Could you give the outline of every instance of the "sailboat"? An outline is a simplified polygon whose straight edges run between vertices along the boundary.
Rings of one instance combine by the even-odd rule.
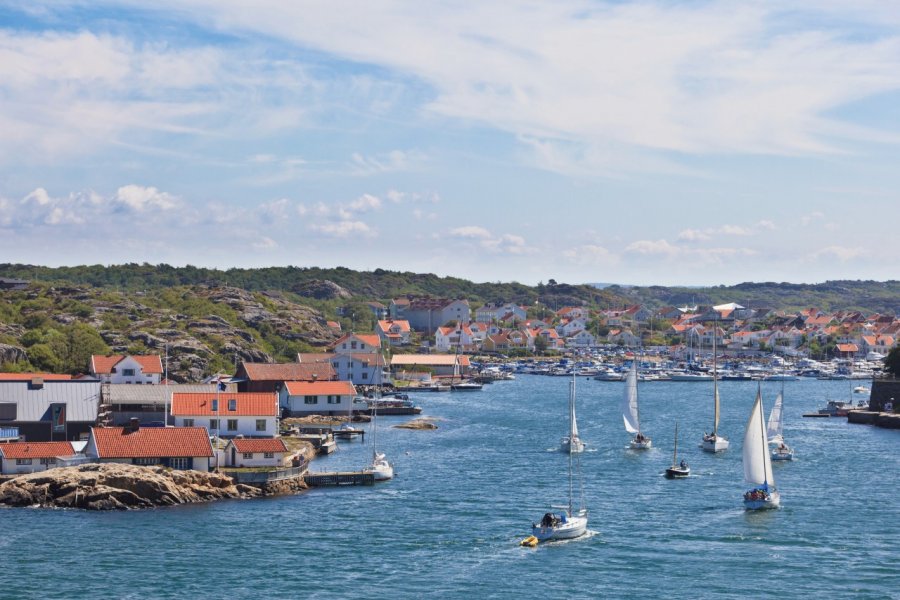
[[[568,461],[568,504],[564,506],[551,506],[551,509],[562,510],[562,512],[546,512],[539,523],[532,523],[532,535],[522,541],[522,545],[535,545],[540,542],[555,540],[573,539],[583,535],[587,532],[588,513],[584,501],[583,484],[581,488],[580,507],[576,510],[574,506],[574,484],[573,461],[579,459],[569,452]],[[580,462],[578,468],[579,483],[581,484]]]
[[[756,486],[744,494],[744,505],[749,510],[776,508],[780,505],[780,494],[776,488],[772,471],[772,466],[767,444],[761,393],[758,386],[757,395],[747,423],[743,444],[743,461],[745,481]]]
[[[678,425],[676,421],[675,428],[675,438],[672,463],[671,467],[666,469],[666,477],[671,478],[687,478],[690,474],[690,468],[686,461],[683,458],[679,464],[677,454],[678,432]]]
[[[652,445],[652,440],[641,433],[640,424],[638,402],[638,394],[637,357],[632,363],[632,367],[626,378],[625,385],[625,389],[622,402],[622,413],[626,431],[631,434],[635,434],[629,445],[631,449],[649,449]]]
[[[711,434],[704,433],[703,439],[700,446],[703,451],[713,453],[724,452],[729,446],[729,441],[718,433],[718,427],[720,415],[720,400],[718,388],[717,363],[717,347],[716,343],[718,335],[718,326],[716,321],[715,328],[713,334],[713,378],[714,400],[714,417],[713,430]]]
[[[583,452],[585,448],[585,444],[580,438],[578,432],[575,410],[575,403],[576,369],[573,368],[572,380],[570,383],[569,406],[569,434],[563,437],[561,441],[560,450],[567,453],[579,453]]]
[[[394,474],[393,466],[387,459],[385,453],[377,451],[377,412],[378,404],[376,401],[372,406],[372,464],[362,470],[365,472],[372,473],[375,481],[383,481],[392,479]],[[381,396],[380,390],[375,396]]]
[[[777,445],[771,451],[771,459],[781,461],[792,460],[794,452],[793,449],[786,445],[783,438],[783,403],[784,385],[782,379],[782,390],[777,396],[767,423],[767,433],[768,443]]]

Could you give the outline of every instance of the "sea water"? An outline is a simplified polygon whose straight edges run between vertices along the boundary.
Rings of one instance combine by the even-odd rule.
[[[370,487],[316,489],[302,495],[129,512],[27,509],[0,509],[0,598],[254,598],[443,597],[447,598],[590,597],[631,598],[900,597],[900,563],[895,552],[900,539],[900,432],[847,423],[845,418],[803,419],[830,399],[850,399],[851,381],[785,381],[785,439],[796,450],[795,461],[773,465],[783,507],[765,512],[744,511],[741,454],[743,433],[758,383],[730,381],[720,383],[722,414],[719,432],[732,441],[728,452],[712,456],[697,449],[703,433],[712,429],[712,384],[708,382],[648,382],[639,384],[642,428],[654,441],[653,450],[630,451],[619,408],[624,383],[577,379],[579,429],[588,449],[578,459],[591,534],[575,541],[525,548],[518,545],[551,504],[565,504],[568,496],[567,456],[555,450],[567,429],[568,378],[521,375],[514,381],[495,382],[480,392],[424,394],[415,397],[440,427],[435,432],[392,428],[410,417],[381,417],[378,422],[378,445],[395,464],[396,479]],[[366,442],[341,442],[335,455],[313,461],[312,470],[360,469],[371,458],[371,431]],[[693,474],[686,480],[665,480],[662,472],[671,463],[675,421],[679,422],[679,457],[689,461]],[[761,383],[767,415],[782,382]],[[576,503],[582,490],[576,478]]]

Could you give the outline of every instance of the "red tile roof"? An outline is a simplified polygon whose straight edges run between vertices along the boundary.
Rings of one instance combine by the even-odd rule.
[[[269,452],[279,453],[289,452],[284,442],[281,438],[249,439],[243,439],[235,438],[230,441],[238,452],[256,453]]]
[[[293,382],[289,381],[284,383],[289,394],[294,396],[301,395],[356,395],[356,390],[351,381],[304,382]]]
[[[364,334],[348,333],[337,340],[334,344],[334,348],[337,349],[343,342],[355,339],[363,342],[364,343],[377,349],[381,347],[381,341],[377,334],[374,333],[370,334]]]
[[[59,441],[55,442],[16,442],[0,444],[0,455],[7,459],[46,458],[51,458],[59,456],[63,456],[67,457],[75,454],[74,450],[71,443],[67,441]]]
[[[838,351],[843,352],[857,352],[859,349],[857,345],[852,343],[846,343],[844,344],[837,344],[836,347]]]
[[[247,393],[210,392],[206,393],[173,393],[171,415],[176,416],[218,416],[222,417],[237,416],[277,416],[278,412],[277,396],[273,393]],[[218,398],[218,411],[213,411],[213,401]],[[235,410],[228,410],[230,401],[235,400]]]
[[[64,374],[34,373],[0,373],[0,381],[31,381],[32,379],[39,378],[45,381],[52,381],[71,380],[73,376]]]
[[[107,356],[99,355],[92,355],[92,372],[98,374],[112,374],[112,368],[128,356],[122,355],[111,355]],[[130,357],[140,364],[143,374],[162,374],[163,372],[161,360],[159,355],[130,355]]]
[[[175,457],[213,457],[208,431],[202,427],[143,427],[133,432],[121,427],[112,428],[92,428],[91,433],[99,458],[152,458]]]
[[[315,362],[278,364],[274,363],[241,363],[247,378],[253,381],[292,381],[331,380],[335,378],[335,371],[329,361]]]

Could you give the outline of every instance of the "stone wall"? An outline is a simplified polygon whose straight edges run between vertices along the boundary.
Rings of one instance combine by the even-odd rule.
[[[883,379],[874,379],[873,381],[869,403],[869,411],[883,412],[885,403],[893,401],[893,412],[900,412],[900,379],[885,378]]]

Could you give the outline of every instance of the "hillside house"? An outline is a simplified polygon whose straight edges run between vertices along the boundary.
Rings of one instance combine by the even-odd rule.
[[[176,427],[203,427],[209,430],[210,435],[217,435],[221,437],[232,437],[240,435],[247,437],[275,437],[278,433],[277,422],[279,413],[278,396],[274,393],[218,393],[173,393],[172,398],[172,406],[171,413]]]
[[[90,374],[105,383],[122,384],[159,384],[162,378],[163,372],[161,360],[158,355],[92,355],[89,367]]]
[[[471,319],[471,312],[468,301],[464,299],[452,299],[415,296],[408,296],[392,300],[390,307],[390,315],[393,320],[404,319],[408,321],[412,329],[429,335],[433,334],[437,328],[451,321],[459,323],[468,323]]]
[[[279,391],[279,404],[286,416],[295,417],[307,416],[313,414],[333,416],[338,415],[347,415],[351,413],[353,400],[357,393],[355,386],[349,381],[311,382],[293,382],[287,381]]]

